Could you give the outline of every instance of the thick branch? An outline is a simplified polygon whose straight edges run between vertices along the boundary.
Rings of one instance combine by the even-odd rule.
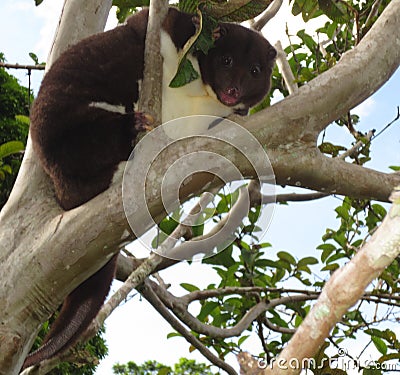
[[[267,9],[257,21],[252,24],[252,28],[256,30],[261,31],[264,26],[277,14],[282,5],[283,1],[284,0],[274,0],[269,6]]]
[[[169,322],[173,329],[180,333],[185,339],[195,347],[208,359],[217,366],[224,370],[229,374],[236,375],[234,369],[225,362],[217,357],[210,351],[195,337],[186,330],[169,312],[150,286],[146,283],[141,289],[141,292],[145,297],[162,316]]]
[[[168,7],[168,2],[164,0],[158,1],[150,1],[149,15],[148,22],[144,57],[145,61],[142,84],[138,106],[139,110],[151,115],[157,124],[161,124],[161,110],[162,106],[160,93],[162,92],[162,57],[160,53],[160,35],[161,25],[167,13]]]
[[[312,358],[328,336],[330,331],[350,307],[354,305],[363,295],[365,288],[400,254],[400,189],[392,195],[393,204],[382,224],[370,239],[349,263],[334,273],[330,279],[325,285],[316,303],[288,344],[276,360],[281,363],[287,363],[296,359],[301,363],[304,358]],[[289,366],[286,371],[276,368],[266,370],[264,374],[299,374],[301,369],[294,369]]]
[[[389,4],[372,28],[356,47],[345,54],[336,66],[329,70],[326,74],[322,74],[301,88],[297,94],[293,95],[267,109],[252,116],[246,122],[246,127],[253,131],[259,140],[268,140],[267,144],[271,147],[277,147],[282,144],[282,134],[286,135],[286,144],[298,142],[314,142],[321,131],[327,127],[330,123],[362,102],[379,89],[397,69],[400,63],[400,49],[393,47],[398,45],[400,38],[400,31],[398,27],[400,20],[400,3],[395,1]],[[265,128],[260,128],[260,124],[264,124]]]
[[[121,187],[118,181],[105,192],[83,206],[65,213],[55,203],[51,183],[38,164],[29,144],[17,181],[7,204],[0,213],[0,258],[1,272],[8,275],[7,280],[0,281],[0,299],[2,307],[0,333],[9,352],[1,351],[0,369],[11,375],[21,361],[34,337],[39,321],[43,321],[62,299],[84,279],[103,265],[121,241],[127,224],[121,202]],[[237,122],[244,124],[267,149],[279,184],[308,187],[319,191],[350,195],[362,198],[372,197],[385,201],[391,188],[400,182],[400,176],[376,172],[338,160],[326,158],[315,149],[317,134],[332,121],[371,95],[394,73],[400,61],[400,49],[396,47],[400,39],[400,2],[394,0],[387,7],[373,27],[356,48],[346,54],[338,64],[283,101],[247,119],[236,117]],[[148,208],[157,222],[164,214],[160,191],[160,182],[169,164],[181,156],[199,150],[207,150],[225,155],[235,161],[244,176],[253,177],[252,167],[239,153],[203,139],[195,144],[188,142],[173,146],[168,150],[166,158],[155,163],[153,171],[156,177],[148,186]],[[69,44],[93,32],[99,31],[104,8],[111,4],[100,1],[86,1],[68,0],[64,13],[68,21],[62,21],[59,30],[60,36],[65,30],[73,34],[61,38],[54,47],[51,61]],[[184,199],[189,193],[201,191],[208,181],[198,179],[195,183],[187,184]],[[143,231],[152,225],[139,209],[135,214],[136,219],[143,222]],[[232,130],[231,138],[235,141],[240,135]],[[209,169],[217,172],[221,165],[214,165]]]
[[[279,305],[282,305],[296,301],[303,301],[315,299],[319,296],[317,295],[299,295],[276,298],[267,302],[260,302],[255,305],[243,316],[239,322],[232,327],[228,328],[222,328],[202,323],[187,310],[188,306],[183,299],[176,297],[166,290],[155,283],[148,280],[148,283],[161,300],[168,308],[172,310],[177,317],[194,331],[215,338],[225,338],[238,336],[251,325],[252,322],[262,313]]]
[[[69,291],[68,287],[73,279],[78,284],[82,279],[75,279],[80,267],[75,264],[76,274],[65,275],[67,280],[61,281],[54,273],[54,269],[65,269],[66,265],[79,259],[78,253],[71,257],[74,247],[65,253],[68,257],[57,263],[58,253],[63,252],[63,247],[69,240],[59,239],[60,248],[54,242],[47,248],[48,252],[42,253],[40,258],[36,258],[32,249],[41,249],[42,241],[53,241],[52,234],[59,234],[58,230],[63,219],[62,212],[54,200],[52,187],[48,178],[39,165],[29,140],[22,165],[10,197],[0,214],[0,263],[3,274],[7,273],[7,278],[0,283],[0,300],[3,307],[0,314],[2,345],[0,360],[0,374],[14,374],[18,372],[36,334],[40,320],[42,321],[53,311]],[[53,48],[47,63],[47,69],[51,64],[68,45],[75,43],[83,37],[103,30],[111,5],[111,1],[88,0],[83,3],[76,0],[69,0],[64,3],[63,13],[68,19],[63,18],[58,28]],[[100,267],[103,261],[93,263],[92,272]],[[84,230],[91,226],[87,221],[77,232]],[[54,285],[59,285],[58,293],[54,293]],[[52,268],[50,280],[45,279]],[[31,275],[39,276],[35,281]],[[31,313],[34,306],[36,314]],[[39,234],[43,234],[43,239],[39,238]],[[25,271],[30,269],[31,273]]]

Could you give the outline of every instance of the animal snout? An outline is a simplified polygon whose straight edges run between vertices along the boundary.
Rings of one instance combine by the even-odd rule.
[[[238,88],[236,87],[230,87],[225,90],[228,95],[233,98],[239,98],[240,94],[240,92]]]

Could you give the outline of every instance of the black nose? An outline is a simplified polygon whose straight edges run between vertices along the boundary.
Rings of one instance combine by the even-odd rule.
[[[230,96],[234,98],[238,98],[240,93],[239,94],[239,89],[236,87],[230,87],[226,89],[226,93]]]

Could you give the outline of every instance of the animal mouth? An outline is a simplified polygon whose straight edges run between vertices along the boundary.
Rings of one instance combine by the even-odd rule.
[[[234,106],[240,102],[240,93],[238,89],[234,87],[230,87],[221,91],[218,96],[220,101],[224,104],[228,106]]]

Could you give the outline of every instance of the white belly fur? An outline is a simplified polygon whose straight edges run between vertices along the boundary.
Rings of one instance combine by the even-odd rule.
[[[165,31],[161,31],[161,54],[163,58],[163,73],[162,96],[162,121],[166,122],[175,118],[193,115],[211,115],[224,117],[234,112],[233,108],[226,106],[220,102],[210,88],[203,84],[201,78],[179,88],[170,88],[169,84],[176,73],[179,60],[177,50],[170,37]],[[200,73],[200,69],[197,59],[190,55],[190,59],[196,71]]]

